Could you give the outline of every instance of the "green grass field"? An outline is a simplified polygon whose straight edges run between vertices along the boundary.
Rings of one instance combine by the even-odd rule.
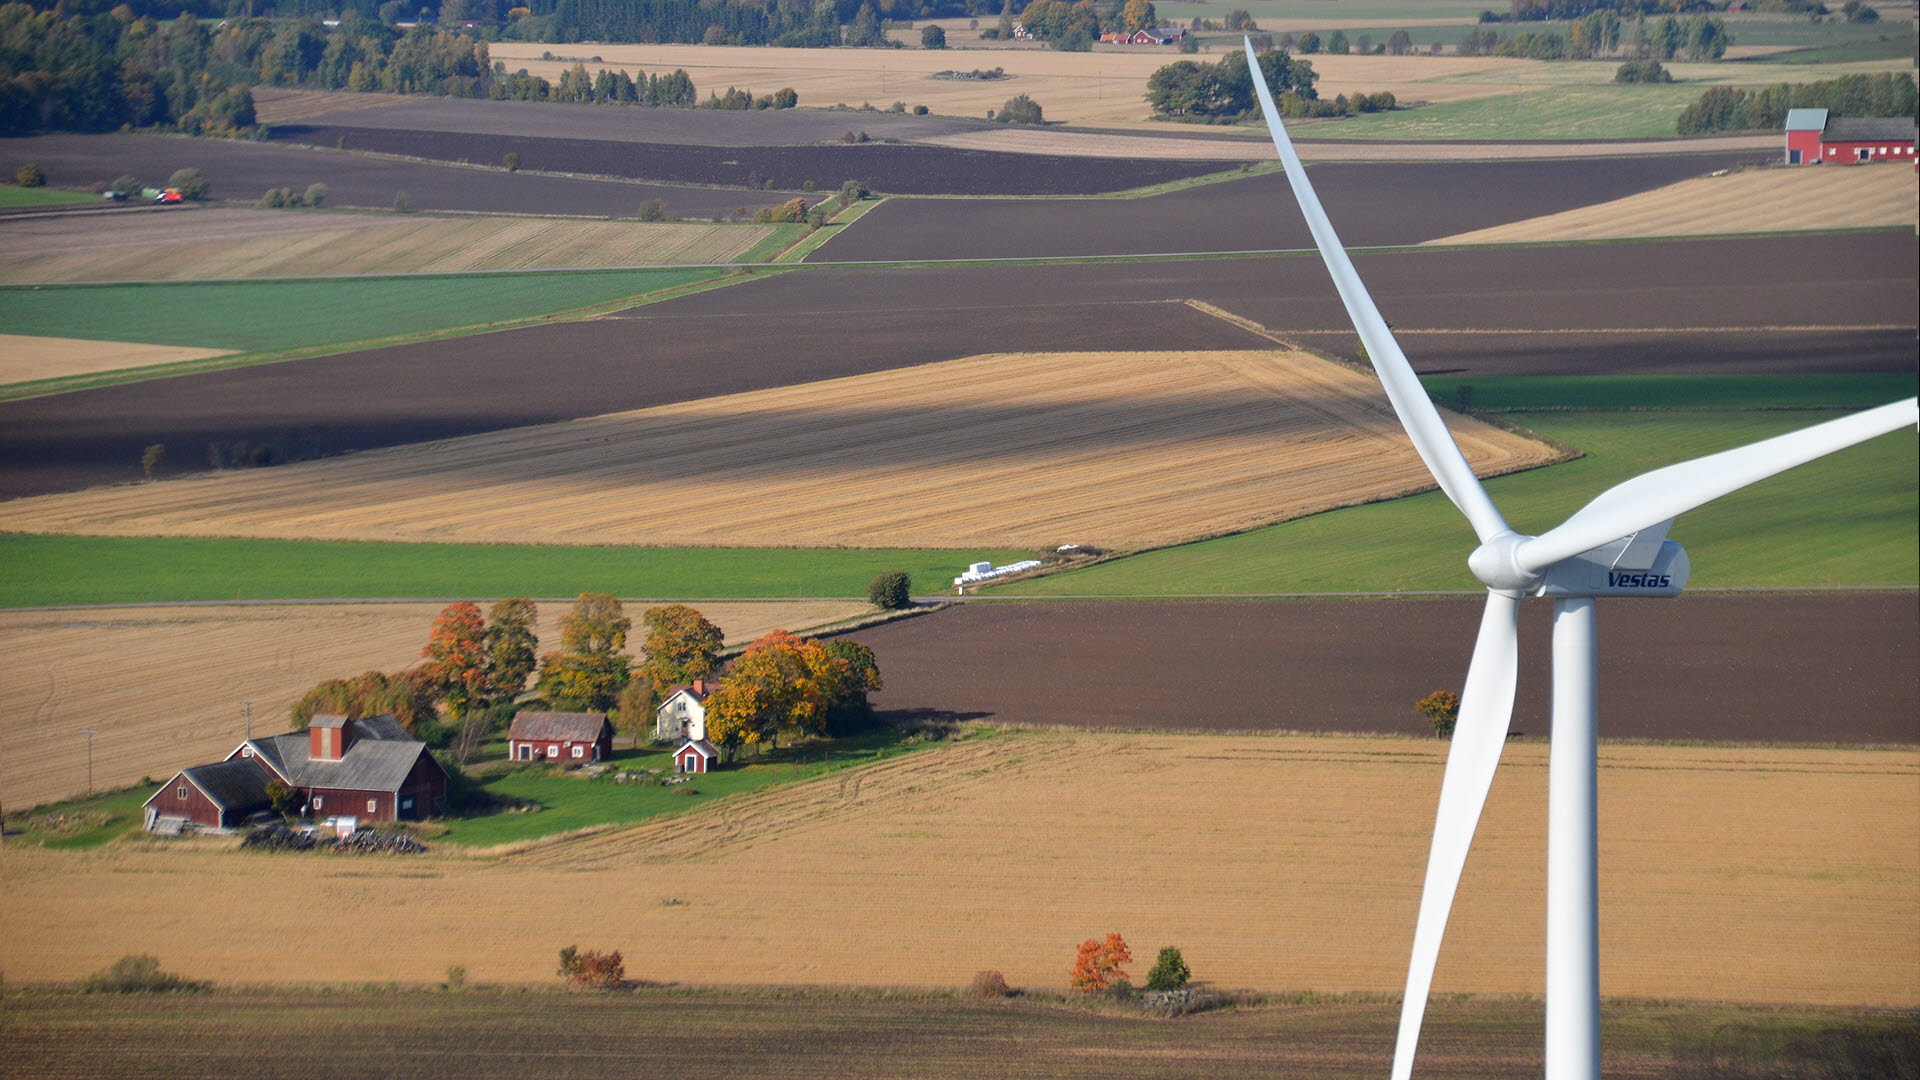
[[[1742,490],[1681,518],[1672,533],[1692,554],[1694,587],[1905,585],[1920,583],[1920,549],[1915,540],[1920,474],[1912,433],[1902,430]],[[1227,537],[1170,548],[992,590],[993,594],[1101,596],[1469,589],[1477,587],[1464,564],[1474,536],[1444,495],[1434,493],[1335,511]],[[1490,481],[1487,488],[1515,528],[1534,533],[1553,526],[1610,485],[1660,466],[1734,447],[1815,423],[1838,414],[1818,412],[1633,412],[1513,412],[1512,421],[1587,451],[1583,459]]]
[[[97,203],[103,201],[99,195],[47,187],[24,188],[11,184],[0,184],[0,208],[29,207],[83,203]]]
[[[154,792],[155,784],[142,783],[126,788],[39,806],[25,812],[6,814],[4,826],[8,844],[25,843],[63,850],[84,850],[97,847],[139,828],[142,823],[142,806]]]
[[[1911,35],[1902,33],[1898,36],[1884,35],[1879,37],[1800,49],[1757,58],[1752,62],[1780,68],[1790,68],[1797,65],[1828,64],[1914,58],[1914,49]],[[1796,81],[1817,77],[1817,73],[1805,73],[1783,69],[1779,77]]]
[[[378,597],[565,597],[592,590],[628,597],[725,598],[858,597],[877,573],[905,570],[921,592],[942,592],[967,563],[984,558],[1005,563],[1031,554],[1009,550],[564,547],[170,538],[109,538],[0,534],[0,607],[151,602]]]
[[[1459,402],[1462,385],[1471,387],[1469,407],[1482,412],[1528,411],[1566,408],[1589,409],[1692,409],[1725,410],[1830,408],[1843,409],[1867,408],[1916,394],[1916,376],[1910,372],[1830,375],[1655,375],[1536,377],[1425,377],[1421,381],[1431,395],[1448,403]]]
[[[700,809],[720,798],[759,790],[776,784],[808,780],[910,751],[923,744],[904,745],[902,732],[891,728],[795,749],[780,749],[697,777],[682,786],[646,786],[547,774],[543,767],[513,769],[481,782],[487,791],[539,808],[449,820],[447,834],[431,842],[481,847],[532,839],[603,824],[631,825],[656,817]],[[637,751],[617,749],[613,762],[619,770],[658,770],[671,777],[674,770],[670,751],[645,748]]]
[[[0,324],[13,334],[96,339],[264,352],[369,340],[508,321],[589,306],[721,277],[725,270],[694,269],[560,273],[492,274],[318,280],[94,286],[0,287]]]
[[[987,1001],[951,989],[645,986],[621,992],[562,992],[556,978],[553,992],[514,987],[217,987],[197,994],[83,994],[64,987],[9,987],[0,998],[0,1051],[14,1080],[109,1076],[125,1080],[262,1074],[262,1047],[273,1047],[271,1075],[325,1079],[418,1074],[493,1080],[533,1076],[563,1080],[630,1076],[783,1080],[972,1080],[984,1067],[1009,1080],[1236,1080],[1251,1076],[1343,1080],[1386,1076],[1397,1022],[1398,1002],[1378,995],[1277,995],[1170,1021],[1126,1005],[1038,991]],[[1774,1080],[1913,1075],[1904,1068],[1920,1051],[1920,1023],[1911,1011],[1610,1000],[1602,1005],[1606,1075],[1613,1080]],[[1418,1076],[1454,1080],[1517,1080],[1541,1075],[1541,999],[1439,995],[1429,1005]],[[647,950],[629,949],[624,959],[629,980],[648,978]],[[586,1032],[589,1036],[558,1047],[555,1032]],[[489,933],[477,915],[474,949],[483,949]],[[556,949],[573,932],[555,930]]]
[[[1420,140],[1556,140],[1675,137],[1678,114],[1701,95],[1701,87],[1678,84],[1661,86],[1572,85],[1301,124],[1295,129],[1299,137],[1313,139]]]

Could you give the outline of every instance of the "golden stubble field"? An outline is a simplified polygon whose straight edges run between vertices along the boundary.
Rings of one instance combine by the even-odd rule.
[[[1904,165],[1778,167],[1697,178],[1609,202],[1433,240],[1430,244],[1513,243],[1629,237],[1720,234],[1771,231],[1920,225],[1920,176]]]
[[[345,859],[123,844],[84,853],[8,848],[0,898],[10,916],[0,960],[10,980],[72,979],[126,953],[155,953],[168,970],[224,981],[436,981],[455,963],[481,981],[552,983],[555,951],[566,944],[623,950],[631,977],[677,982],[959,985],[981,968],[1001,969],[1012,984],[1061,990],[1078,941],[1116,930],[1132,944],[1138,980],[1161,945],[1179,945],[1197,977],[1217,987],[1393,992],[1401,987],[1445,746],[1431,741],[1377,738],[1048,733],[999,736],[931,750],[629,830],[498,856]],[[1620,996],[1914,1007],[1920,990],[1920,751],[1605,745],[1599,759],[1603,993]],[[1464,879],[1435,991],[1539,993],[1542,977],[1546,746],[1525,742],[1509,747]]]
[[[223,355],[232,350],[200,348],[82,339],[0,334],[0,386],[51,378],[208,358]]]
[[[583,544],[783,546],[1032,546],[1070,542],[1131,549],[1220,533],[1427,488],[1431,483],[1373,379],[1300,352],[991,354],[990,355],[358,454],[324,461],[17,500],[0,505],[0,528],[21,532]],[[1450,414],[1450,426],[1470,461],[1484,473],[1504,473],[1557,459],[1558,452],[1539,442]]]
[[[1045,49],[971,50],[802,49],[690,45],[548,44],[499,42],[489,44],[491,58],[552,80],[579,61],[591,71],[609,67],[657,74],[686,69],[703,98],[733,85],[762,95],[786,87],[795,89],[803,106],[925,104],[936,114],[981,117],[1021,92],[1041,103],[1048,121],[1098,126],[1167,128],[1151,121],[1144,97],[1148,77],[1158,68],[1182,59],[1215,62],[1222,51],[1183,57],[1170,48],[1068,53]],[[1502,72],[1521,73],[1543,62],[1497,57],[1361,56],[1312,55],[1322,95],[1388,90],[1404,101],[1450,101],[1509,92],[1521,84],[1498,81]],[[1002,68],[1011,78],[987,81],[933,79],[936,71]],[[848,127],[858,129],[858,116],[849,114]],[[550,51],[555,60],[539,59]]]
[[[4,226],[8,249],[0,254],[0,283],[263,278],[703,264],[735,261],[776,231],[771,225],[618,221],[531,217],[479,216],[438,217],[232,208],[152,215],[136,222],[97,214],[15,221]]]
[[[439,603],[351,603],[104,608],[0,612],[0,655],[7,656],[5,677],[0,679],[0,798],[12,810],[85,792],[87,727],[98,730],[93,742],[94,782],[98,788],[121,787],[148,775],[161,780],[182,768],[222,757],[244,737],[242,702],[251,700],[256,735],[287,730],[287,710],[300,695],[325,678],[352,676],[371,669],[395,671],[418,663]],[[867,604],[844,601],[741,601],[698,605],[735,642],[744,642],[777,627],[800,631],[867,611]],[[554,648],[566,603],[542,603],[537,631]],[[637,621],[646,604],[631,604],[627,613]]]

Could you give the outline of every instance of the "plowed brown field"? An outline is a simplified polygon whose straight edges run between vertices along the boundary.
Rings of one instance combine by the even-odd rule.
[[[939,748],[625,831],[499,858],[340,859],[121,844],[86,853],[9,849],[0,894],[9,918],[0,958],[10,980],[72,979],[126,953],[156,953],[169,970],[218,980],[436,981],[455,963],[477,980],[551,983],[555,950],[570,943],[625,951],[629,977],[682,982],[960,985],[979,968],[999,968],[1014,985],[1062,989],[1076,943],[1109,930],[1124,933],[1138,958],[1177,944],[1198,978],[1232,988],[1398,991],[1402,980],[1445,747],[1429,739],[1042,734],[1000,736]],[[1603,991],[1606,995],[1912,1007],[1920,991],[1920,752],[1607,745],[1599,758]],[[1463,882],[1435,987],[1440,992],[1538,993],[1542,971],[1546,746],[1509,746]],[[190,882],[195,899],[155,917],[155,897]],[[330,922],[234,915],[327,910]],[[338,926],[381,948],[344,948]]]
[[[1430,483],[1373,379],[1301,353],[1250,352],[993,355],[366,453],[329,461],[20,500],[0,506],[0,526],[14,531],[401,540],[764,546],[1030,546],[1071,542],[1121,548],[1158,545],[1423,489]],[[1558,453],[1541,443],[1455,416],[1452,429],[1478,470],[1501,473],[1552,461]]]
[[[1920,191],[1914,170],[1894,165],[1869,167],[1773,168],[1689,179],[1665,187],[1585,207],[1435,239],[1431,244],[1512,243],[1628,237],[1702,235],[1902,225],[1911,227],[1920,222],[1915,206]]]
[[[0,653],[8,657],[8,673],[0,682],[0,795],[11,810],[82,793],[86,783],[85,728],[99,730],[92,743],[95,787],[113,788],[223,756],[244,736],[241,701],[251,700],[256,734],[285,731],[287,710],[298,696],[323,679],[412,666],[418,659],[438,603],[97,608],[84,610],[0,612]],[[801,630],[865,611],[867,605],[841,601],[701,603],[701,610],[735,642],[748,640],[776,627]],[[541,633],[553,634],[566,604],[541,604]]]

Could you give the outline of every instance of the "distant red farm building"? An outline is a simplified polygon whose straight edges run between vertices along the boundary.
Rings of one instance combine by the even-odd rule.
[[[589,713],[524,711],[516,714],[508,734],[510,758],[517,761],[545,760],[572,763],[609,760],[613,753],[613,731],[605,713]]]
[[[1916,163],[1916,124],[1912,118],[1834,118],[1827,109],[1791,109],[1785,124],[1785,159],[1787,164],[1860,163],[1895,161]]]

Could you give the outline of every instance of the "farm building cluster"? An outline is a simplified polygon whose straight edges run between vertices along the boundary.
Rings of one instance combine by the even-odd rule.
[[[1789,110],[1785,124],[1785,160],[1787,164],[1860,163],[1903,161],[1920,166],[1920,158],[1916,157],[1916,121],[1910,117],[1876,118],[1833,117],[1826,108],[1800,108]]]

